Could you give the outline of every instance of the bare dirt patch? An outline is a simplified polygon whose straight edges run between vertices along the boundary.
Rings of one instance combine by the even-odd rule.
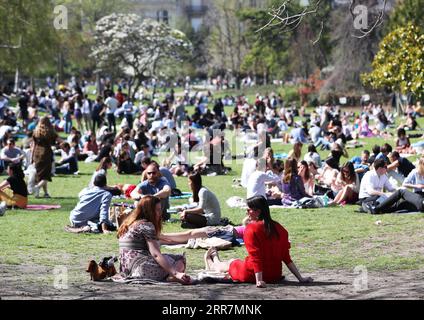
[[[424,299],[424,270],[420,270],[393,272],[378,272],[368,271],[367,286],[358,277],[353,271],[339,270],[320,270],[313,273],[304,274],[314,278],[315,282],[309,285],[300,285],[291,274],[280,284],[270,285],[264,289],[257,289],[254,285],[246,284],[201,284],[193,286],[183,286],[178,284],[164,285],[130,285],[107,282],[92,282],[87,279],[81,281],[69,280],[68,289],[59,290],[54,287],[54,278],[51,268],[41,266],[9,265],[0,265],[0,271],[2,275],[0,279],[0,299],[28,299],[43,300],[47,299],[60,300],[88,300],[111,299],[124,300],[128,299],[147,300],[227,300],[231,299],[254,300],[316,299]],[[363,285],[358,287],[353,284]]]

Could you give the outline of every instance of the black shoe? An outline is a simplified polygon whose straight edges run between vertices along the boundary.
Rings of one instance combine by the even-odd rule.
[[[372,214],[376,214],[375,206],[374,206],[369,202],[363,202],[362,207],[363,210],[368,213]]]

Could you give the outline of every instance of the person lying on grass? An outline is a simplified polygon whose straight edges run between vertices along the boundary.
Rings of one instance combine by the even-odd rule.
[[[247,199],[248,208],[247,213],[252,222],[246,227],[244,238],[248,255],[244,261],[237,259],[233,259],[229,261],[221,261],[215,248],[209,249],[204,258],[207,269],[219,272],[228,272],[233,281],[248,283],[256,283],[257,288],[262,288],[266,287],[266,283],[274,283],[279,282],[282,278],[282,261],[286,264],[289,269],[301,283],[309,283],[314,280],[309,277],[304,278],[300,273],[291,259],[289,250],[290,244],[288,237],[288,232],[277,222],[272,220],[267,200],[262,196],[258,196]]]

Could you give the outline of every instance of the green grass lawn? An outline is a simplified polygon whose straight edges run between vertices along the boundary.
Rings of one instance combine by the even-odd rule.
[[[355,266],[364,265],[370,270],[401,270],[416,269],[424,266],[424,252],[422,243],[424,224],[424,215],[386,215],[374,216],[355,212],[357,206],[302,210],[296,209],[284,209],[272,210],[272,217],[286,227],[289,232],[292,245],[291,256],[301,270],[310,271],[322,268],[352,270]],[[116,235],[77,235],[64,232],[63,228],[68,223],[69,213],[78,201],[78,194],[88,183],[96,165],[80,163],[80,174],[76,176],[56,176],[49,185],[49,191],[53,199],[47,200],[30,198],[30,203],[52,204],[61,204],[62,208],[58,210],[42,212],[34,212],[19,210],[9,210],[4,217],[0,217],[0,264],[17,265],[41,265],[53,270],[54,266],[62,265],[67,266],[74,281],[82,281],[88,279],[84,269],[90,259],[100,260],[103,256],[118,254],[118,243]],[[231,195],[246,197],[245,190],[232,187],[232,180],[241,175],[242,163],[230,164],[233,170],[228,176],[203,177],[204,184],[217,195],[222,207],[222,214],[235,223],[240,223],[245,214],[243,210],[228,207],[225,202]],[[189,272],[203,268],[203,250],[186,249]],[[112,169],[108,176],[109,184],[124,183],[138,183],[139,176],[119,176]],[[374,144],[383,144],[383,139],[371,138],[364,141],[365,148],[349,149],[349,157],[359,155],[363,149],[371,149]],[[220,253],[223,258],[242,258],[246,255],[244,246]],[[288,152],[292,145],[273,144],[275,152]],[[189,191],[186,178],[177,178],[178,187],[184,191]],[[167,223],[164,232],[181,230],[178,223]],[[171,202],[171,205],[183,204],[182,200]],[[321,152],[323,159],[329,153]],[[22,274],[22,279],[30,276]],[[375,224],[380,219],[381,224]],[[424,124],[420,118],[420,125]]]

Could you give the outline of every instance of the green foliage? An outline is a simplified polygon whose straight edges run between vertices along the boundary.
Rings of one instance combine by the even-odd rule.
[[[268,13],[269,9],[254,9],[250,8],[242,10],[238,13],[238,17],[248,26],[245,35],[250,44],[250,49],[243,62],[243,71],[259,74],[269,74],[270,77],[279,79],[287,77],[290,75],[299,75],[306,78],[318,67],[322,68],[327,64],[328,56],[331,50],[329,43],[330,32],[329,27],[325,22],[332,6],[327,2],[323,2],[315,14],[308,15],[302,19],[300,24],[294,23],[292,27],[282,28],[281,25],[270,26],[258,32],[263,26],[267,25],[271,17]],[[300,13],[306,10],[296,2],[291,2],[287,4],[287,15],[295,15]],[[270,7],[277,7],[281,5],[280,1],[274,0],[270,2]],[[315,2],[311,1],[308,10],[314,8]]]
[[[405,27],[410,24],[417,26],[424,29],[424,8],[422,0],[397,0],[397,5],[394,10],[389,19],[388,27],[388,31],[392,31],[399,27]]]
[[[410,92],[421,98],[424,96],[424,37],[423,30],[417,26],[409,25],[406,27],[401,27],[388,34],[382,41],[380,45],[380,50],[374,59],[372,64],[373,70],[371,73],[362,75],[362,79],[364,83],[375,88],[389,88],[394,91],[406,93]]]
[[[30,1],[32,0],[2,0],[0,3],[0,35],[1,33],[0,46],[5,46],[0,49],[0,70],[8,72],[14,72],[17,67],[22,71],[32,74],[51,61],[54,55],[57,42],[57,36],[53,27],[53,7],[50,0]],[[16,46],[20,48],[10,48]]]

